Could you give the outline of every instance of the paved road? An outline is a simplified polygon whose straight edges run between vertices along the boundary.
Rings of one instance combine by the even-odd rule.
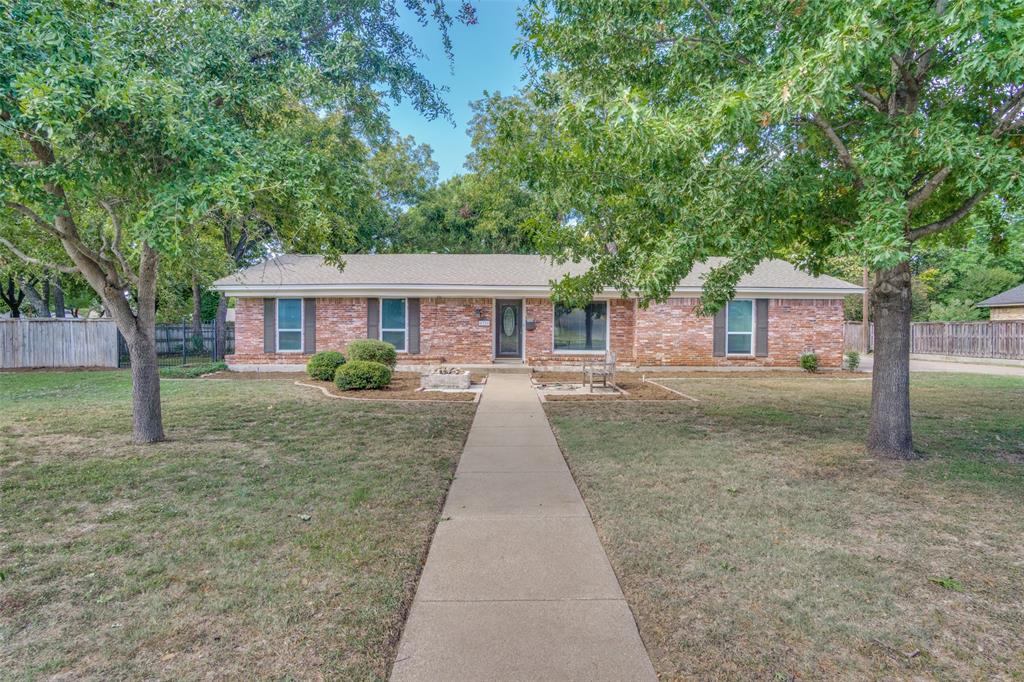
[[[391,679],[398,682],[440,680],[656,680],[653,666],[637,632],[637,627],[578,490],[561,454],[528,374],[490,374],[438,526],[398,650]]]
[[[912,359],[910,366],[911,372],[940,372],[963,373],[1005,376],[1015,376],[1024,377],[1024,367],[964,362],[954,362],[923,360]],[[868,372],[872,369],[873,356],[862,356],[861,368]]]

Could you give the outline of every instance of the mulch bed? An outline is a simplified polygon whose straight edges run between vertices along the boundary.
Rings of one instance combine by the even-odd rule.
[[[322,388],[332,395],[349,399],[439,401],[473,402],[478,393],[469,392],[420,391],[420,374],[413,372],[395,372],[388,387],[377,390],[363,390],[341,391],[332,382],[313,380],[303,372],[250,372],[220,371],[201,377],[207,379],[240,380],[244,381],[261,380],[285,380],[291,382],[301,381],[305,384]],[[485,376],[474,374],[470,377],[475,384],[485,382]]]
[[[616,376],[615,384],[625,393],[576,394],[568,395],[548,394],[544,396],[544,400],[550,402],[573,401],[641,400],[687,400],[685,397],[656,385],[642,382],[640,375],[627,375],[623,373]],[[535,381],[541,383],[580,383],[582,379],[580,373],[562,372],[540,372],[533,375]]]
[[[393,400],[444,401],[473,402],[478,394],[470,392],[419,391],[420,384],[419,375],[415,374],[411,376],[395,374],[388,387],[381,389],[376,389],[341,391],[331,382],[313,380],[306,377],[302,378],[303,383],[323,388],[333,395],[344,398]]]

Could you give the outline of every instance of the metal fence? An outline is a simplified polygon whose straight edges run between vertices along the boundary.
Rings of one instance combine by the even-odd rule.
[[[216,346],[216,322],[203,323],[201,334],[193,334],[191,322],[187,318],[179,324],[157,324],[155,331],[155,340],[157,349],[158,365],[162,367],[191,365],[221,360],[223,356],[234,352],[234,325],[230,323],[226,324],[225,348],[219,351]],[[117,333],[118,367],[130,367],[130,361],[127,345],[123,337]]]
[[[97,320],[74,318],[17,318],[0,320],[0,368],[118,367],[118,335],[114,321],[107,319]]]
[[[1012,359],[1024,359],[1024,321],[981,321],[977,322],[924,322],[911,324],[911,353],[962,357]],[[861,323],[848,321],[844,326],[845,348],[863,351],[861,336]],[[871,328],[871,348],[874,348],[874,324]]]

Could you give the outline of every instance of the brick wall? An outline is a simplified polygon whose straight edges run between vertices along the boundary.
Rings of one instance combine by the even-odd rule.
[[[400,356],[400,362],[439,362],[490,363],[493,357],[493,325],[479,326],[480,319],[491,321],[494,315],[494,299],[421,298],[421,354]],[[477,309],[481,312],[482,317],[477,317]]]
[[[714,357],[713,352],[713,318],[699,317],[693,312],[699,301],[695,298],[677,298],[636,311],[636,364],[641,365],[739,366],[768,366],[791,367],[799,365],[799,356],[805,352],[817,352],[822,367],[841,367],[843,346],[843,318],[842,301],[838,299],[771,299],[769,305],[768,357]]]
[[[822,367],[841,366],[843,339],[842,300],[772,299],[769,304],[769,356],[760,358],[714,357],[712,353],[713,321],[693,314],[697,298],[676,298],[642,309],[633,300],[609,300],[610,342],[621,365],[758,366],[798,366],[800,353],[811,351],[818,353]],[[493,356],[493,319],[494,303],[492,299],[421,298],[421,352],[417,355],[399,354],[399,363],[490,363]],[[317,300],[317,350],[344,350],[349,342],[366,336],[366,298],[322,298]],[[227,357],[231,364],[304,364],[309,357],[300,353],[263,354],[263,301],[259,298],[239,298],[236,304],[236,354]],[[594,355],[555,353],[552,347],[553,307],[550,300],[534,298],[525,300],[525,321],[533,321],[535,329],[523,332],[527,364],[540,366],[582,363]],[[492,325],[480,326],[479,319],[492,320]]]
[[[1024,305],[1020,306],[1016,306],[996,307],[990,308],[990,319],[994,321],[1005,321],[1024,320]]]

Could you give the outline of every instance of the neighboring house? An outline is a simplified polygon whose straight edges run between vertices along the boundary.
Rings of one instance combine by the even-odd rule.
[[[1024,320],[1024,284],[1016,287],[987,299],[977,304],[977,307],[986,307],[990,309],[990,319],[994,321],[1019,320]]]
[[[236,299],[235,353],[226,358],[232,368],[298,369],[314,351],[342,350],[355,339],[376,338],[395,344],[402,365],[485,364],[497,361],[542,366],[575,365],[613,350],[622,366],[798,366],[801,353],[816,352],[825,367],[840,367],[843,349],[843,296],[862,293],[862,288],[828,276],[813,277],[780,260],[765,261],[739,282],[735,300],[712,318],[694,315],[703,276],[722,259],[696,266],[668,301],[644,308],[610,288],[585,308],[565,309],[552,303],[550,283],[568,273],[584,273],[586,264],[557,265],[545,257],[530,255],[366,254],[345,256],[343,271],[325,262],[322,256],[284,255],[216,281],[215,288]]]

